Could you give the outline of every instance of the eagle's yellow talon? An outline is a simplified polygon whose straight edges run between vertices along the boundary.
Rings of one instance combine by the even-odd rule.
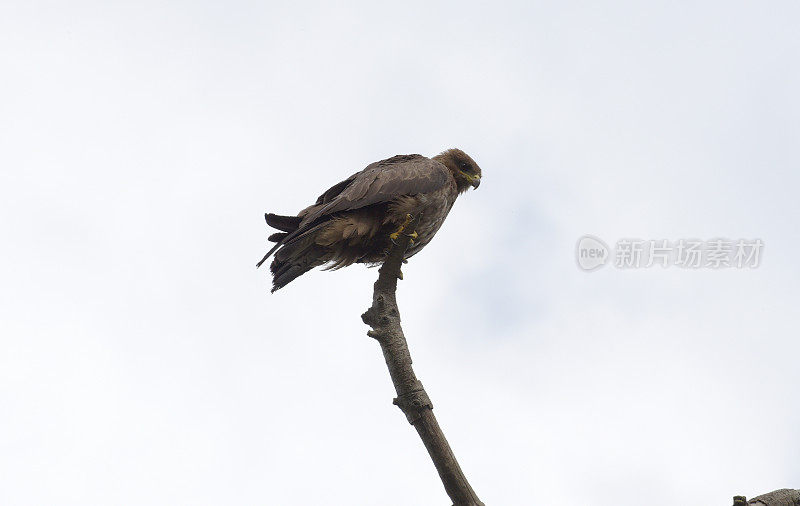
[[[398,279],[403,280],[403,275],[402,270],[398,270]]]
[[[413,219],[413,216],[409,213],[407,213],[404,221],[395,232],[392,233],[388,236],[393,243],[396,242],[399,236]],[[417,237],[416,231],[409,235],[413,238]]]

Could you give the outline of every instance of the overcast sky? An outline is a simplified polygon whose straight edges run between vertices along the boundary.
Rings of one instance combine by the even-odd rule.
[[[404,152],[431,155],[457,145],[483,167],[483,184],[460,198],[437,238],[405,267],[398,298],[415,365],[436,407],[435,412],[478,495],[489,505],[727,506],[732,496],[800,486],[800,340],[797,332],[800,156],[800,5],[797,1],[432,3],[106,2],[11,2],[0,4],[0,501],[5,505],[450,505],[418,436],[391,401],[394,393],[380,351],[358,316],[369,306],[376,270],[355,266],[334,273],[313,271],[272,296],[267,271],[253,268],[267,246],[263,212],[296,213],[326,188],[373,161]],[[586,233],[613,245],[620,239],[762,239],[761,266],[747,269],[616,268],[612,264],[589,274],[576,266],[575,244]]]

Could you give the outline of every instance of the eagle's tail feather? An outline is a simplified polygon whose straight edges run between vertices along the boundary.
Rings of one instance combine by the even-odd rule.
[[[286,233],[273,248],[273,250],[279,248],[270,267],[273,277],[273,292],[283,287],[304,273],[316,267],[325,263],[326,250],[317,243],[318,234],[326,224],[321,223],[292,237],[293,234]]]
[[[279,242],[273,246],[256,265],[256,268],[259,268],[269,257],[273,253],[282,245],[281,242]]]
[[[302,218],[295,216],[283,216],[272,213],[266,213],[264,216],[267,224],[272,227],[281,231],[268,236],[268,240],[276,243],[264,256],[256,265],[257,269],[282,245],[282,241],[288,238],[293,232],[297,232]]]
[[[298,277],[312,269],[316,265],[303,263],[301,264],[282,264],[280,271],[274,273],[273,282],[273,286],[270,292],[273,292],[285,286]]]
[[[293,232],[299,228],[302,218],[297,216],[283,216],[272,213],[266,213],[265,216],[266,223],[270,226],[283,232],[287,232],[288,233]]]

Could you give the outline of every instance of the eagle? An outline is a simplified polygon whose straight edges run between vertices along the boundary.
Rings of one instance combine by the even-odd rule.
[[[356,263],[375,265],[382,263],[392,243],[405,231],[412,237],[404,258],[411,257],[427,245],[442,225],[458,196],[470,188],[478,188],[482,173],[475,161],[460,149],[453,148],[430,158],[417,154],[398,155],[374,163],[331,187],[319,196],[314,204],[302,210],[295,216],[284,216],[271,213],[264,214],[267,224],[278,231],[267,238],[275,244],[255,266],[259,267],[274,253],[270,268],[273,278],[272,293],[315,267],[327,265],[326,269],[338,269]],[[416,218],[415,230],[409,231],[405,228]]]

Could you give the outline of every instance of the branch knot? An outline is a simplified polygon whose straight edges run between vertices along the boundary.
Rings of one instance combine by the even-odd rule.
[[[413,390],[403,393],[393,400],[393,404],[397,405],[403,412],[406,416],[410,424],[414,424],[422,416],[422,412],[427,409],[432,410],[433,406],[432,402],[421,383],[417,380],[417,385]]]

